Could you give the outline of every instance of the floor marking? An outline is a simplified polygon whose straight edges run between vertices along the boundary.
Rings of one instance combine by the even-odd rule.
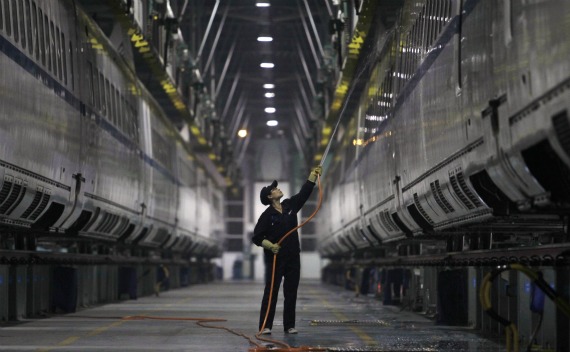
[[[87,334],[86,336],[89,337],[95,336],[113,327],[119,326],[126,322],[126,320],[122,320],[110,324],[106,326],[100,327]]]
[[[72,344],[81,338],[81,336],[71,336],[53,346],[49,347],[43,347],[35,350],[38,352],[46,352],[51,351],[59,347],[66,346]],[[84,335],[83,337],[92,337],[104,332],[111,328],[119,326],[128,320],[119,320],[108,325],[97,328],[90,332]],[[168,307],[178,304],[183,304],[193,299],[193,297],[188,297],[173,303],[164,305]],[[154,310],[150,312],[159,312],[162,310]]]
[[[81,338],[83,336],[71,336],[64,340],[51,347],[38,349],[36,352],[46,352],[50,351],[59,347],[71,345]],[[119,326],[127,321],[125,320],[120,320],[104,326],[97,328],[90,332],[84,335],[83,337],[92,337],[97,335],[111,328]]]
[[[78,336],[72,336],[60,342],[56,345],[51,347],[39,349],[38,348],[37,352],[45,352],[50,351],[59,347],[66,346],[71,344],[80,339],[80,337]]]

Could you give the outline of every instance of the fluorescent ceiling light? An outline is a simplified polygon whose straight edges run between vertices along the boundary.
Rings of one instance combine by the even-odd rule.
[[[243,129],[240,129],[238,132],[238,136],[241,138],[245,138],[247,135],[247,130]]]
[[[257,39],[257,41],[262,42],[270,42],[274,39],[272,37],[268,36],[259,36]]]
[[[268,2],[257,2],[256,5],[258,7],[269,7],[270,5],[270,3]]]
[[[274,66],[274,64],[272,63],[262,63],[261,62],[260,67],[265,68],[273,68]]]
[[[265,110],[266,113],[275,113],[276,109],[273,107],[266,107]]]
[[[275,93],[270,92],[266,92],[265,95],[266,98],[273,98],[275,95]]]
[[[266,122],[267,126],[273,127],[278,125],[278,121],[276,120],[270,120]]]
[[[274,84],[265,84],[264,83],[263,88],[267,89],[271,89],[275,88]]]

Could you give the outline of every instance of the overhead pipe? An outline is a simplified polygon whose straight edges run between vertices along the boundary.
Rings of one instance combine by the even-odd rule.
[[[314,32],[315,38],[322,58],[323,56],[324,58],[324,52],[320,39],[319,34],[315,25],[313,17],[309,6],[307,0],[303,0],[312,28]]]
[[[237,40],[235,41],[234,41],[227,57],[219,79],[217,88],[215,92],[214,91],[214,96],[217,97],[220,91],[228,69],[233,55]]]
[[[227,15],[229,11],[230,5],[230,1],[228,0],[228,2],[224,11],[221,22],[219,26],[215,37],[214,42],[210,51],[208,59],[204,68],[204,72],[207,72],[213,58],[213,55],[217,46],[220,36],[226,21]]]
[[[314,86],[313,81],[308,68],[305,58],[303,55],[300,45],[297,42],[297,47],[303,68],[309,84],[309,87],[313,96],[317,95],[316,94],[316,91]]]
[[[296,74],[296,76],[300,90],[301,90],[301,95],[305,104],[306,108],[310,115],[311,113],[312,115],[312,107],[308,97],[304,86],[301,79],[300,75]]]
[[[311,38],[310,32],[306,23],[305,17],[301,8],[299,4],[298,5],[298,9],[301,19],[301,20],[307,40],[314,58],[317,69],[320,69],[320,61],[318,57],[314,46],[312,36]]]
[[[219,6],[220,0],[216,0],[216,2],[208,23],[206,30],[196,57],[196,64],[200,61],[203,50],[210,30],[218,8]]]
[[[306,138],[310,136],[309,131],[309,125],[306,123],[302,113],[302,109],[303,109],[298,97],[294,100],[294,108],[296,115],[299,120],[299,123],[301,127],[301,131],[303,132],[303,136]]]
[[[239,100],[238,101],[238,105],[236,110],[237,112],[237,118],[233,119],[234,124],[230,124],[230,128],[232,136],[236,134],[244,112],[245,112],[245,108],[247,99],[244,92],[242,92],[242,93]]]
[[[225,106],[222,113],[221,117],[222,121],[224,120],[227,115],[230,106],[239,81],[241,74],[241,65],[233,81],[232,86],[229,93],[225,103]]]

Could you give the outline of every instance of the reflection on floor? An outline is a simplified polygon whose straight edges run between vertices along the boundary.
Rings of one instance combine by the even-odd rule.
[[[211,324],[222,325],[253,337],[256,333],[259,310],[263,287],[261,282],[240,281],[236,282],[218,282],[165,292],[158,297],[153,296],[94,307],[86,308],[74,314],[62,315],[42,319],[22,321],[16,324],[0,325],[0,350],[21,351],[246,351],[253,346],[245,339],[222,330],[202,328],[191,321],[169,320],[124,320],[123,317],[138,315],[174,317],[224,318],[226,322]],[[319,346],[331,351],[494,351],[504,351],[500,342],[494,342],[476,335],[469,328],[439,326],[417,313],[401,311],[399,307],[387,307],[373,297],[354,297],[354,293],[334,286],[324,285],[316,281],[305,281],[300,284],[297,306],[297,335],[286,335],[282,330],[282,294],[280,294],[272,338],[284,341],[292,346]]]

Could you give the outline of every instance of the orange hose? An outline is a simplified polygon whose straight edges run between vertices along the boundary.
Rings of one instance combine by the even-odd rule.
[[[260,336],[265,327],[271,307],[271,302],[272,298],[273,288],[275,277],[277,254],[274,254],[272,270],[272,274],[270,290],[267,309],[263,323],[261,328],[259,332],[255,335],[257,339],[262,341],[274,343],[290,349],[292,348],[289,345],[281,341],[264,338]],[[314,212],[304,221],[302,223],[285,234],[277,243],[279,245],[291,234],[303,226],[311,220],[317,213],[320,209],[322,201],[323,194],[320,181],[320,175],[317,175],[317,181],[319,192],[318,204]]]

